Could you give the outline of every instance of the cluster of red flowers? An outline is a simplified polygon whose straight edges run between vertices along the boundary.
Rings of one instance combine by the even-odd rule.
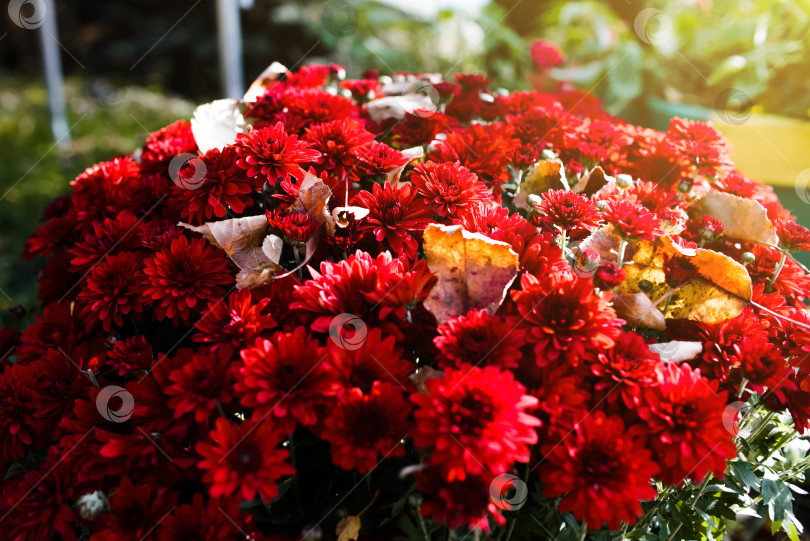
[[[799,428],[810,427],[809,319],[803,310],[810,279],[789,252],[810,247],[810,233],[782,208],[771,190],[735,171],[725,140],[709,125],[676,118],[667,133],[632,126],[599,110],[599,101],[584,93],[495,92],[483,76],[459,75],[450,83],[417,74],[400,74],[386,85],[374,72],[359,80],[339,81],[339,66],[309,66],[263,85],[259,97],[235,106],[245,123],[228,142],[205,149],[191,122],[179,121],[150,135],[141,151],[90,167],[73,182],[73,192],[47,208],[43,224],[28,242],[26,255],[45,258],[38,292],[44,308],[30,329],[0,333],[0,511],[0,538],[15,540],[79,539],[294,539],[313,529],[333,531],[340,518],[364,510],[364,531],[392,539],[398,529],[391,515],[416,490],[419,513],[454,528],[504,525],[503,508],[489,490],[499,476],[516,473],[593,530],[637,521],[641,501],[655,497],[654,479],[673,485],[723,474],[737,447],[722,415],[738,394],[760,393],[771,410],[789,410]],[[753,284],[753,304],[720,321],[668,316],[665,328],[650,329],[617,314],[614,297],[628,281],[623,263],[631,263],[635,247],[665,238],[683,250],[709,249],[744,263]],[[515,278],[499,305],[475,306],[472,282],[462,287],[466,310],[440,322],[425,302],[438,283],[437,270],[425,255],[424,232],[429,225],[456,226],[515,255]],[[726,193],[761,209],[778,240],[770,243],[734,238],[723,221],[701,210],[702,196]],[[567,183],[535,190],[517,213],[512,200],[539,161],[559,157]],[[247,236],[257,253],[270,254],[269,238],[282,247],[271,261],[259,260],[263,279],[239,290],[236,279],[246,266],[234,253]],[[241,217],[268,218],[265,225],[217,242],[189,228]],[[619,239],[613,262],[593,250],[578,255],[576,246],[607,228]],[[699,352],[676,364],[651,343],[678,344],[699,342]],[[433,85],[438,102],[428,109],[404,89],[413,81]],[[686,284],[697,275],[687,264],[667,263],[669,286]],[[313,177],[331,196],[320,198],[304,186]],[[185,154],[198,156],[177,169],[175,159]]]

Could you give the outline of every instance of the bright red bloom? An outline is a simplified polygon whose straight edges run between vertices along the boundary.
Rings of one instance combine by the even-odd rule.
[[[617,339],[614,347],[595,353],[596,362],[589,363],[588,367],[592,375],[596,377],[597,381],[594,386],[595,391],[605,393],[605,400],[611,403],[615,402],[616,398],[621,397],[628,408],[637,407],[642,389],[656,384],[657,380],[656,368],[661,364],[658,354],[651,352],[648,345],[641,336],[632,332],[625,332]],[[619,393],[613,393],[618,388]]]
[[[184,236],[172,241],[171,246],[162,250],[152,258],[146,260],[144,271],[146,275],[144,297],[152,302],[158,320],[171,319],[174,323],[190,321],[192,309],[203,303],[217,300],[224,295],[225,291],[221,286],[230,284],[233,280],[233,276],[228,270],[228,260],[222,256],[222,252],[209,244],[203,239],[198,238],[190,241]]]
[[[182,153],[193,153],[197,146],[191,128],[191,123],[184,120],[178,120],[173,123],[151,134],[146,140],[141,158],[142,165],[151,165],[165,162]]]
[[[537,443],[537,434],[534,429],[541,422],[525,412],[538,404],[537,398],[524,394],[525,388],[515,381],[511,373],[492,366],[480,368],[464,364],[459,370],[446,369],[444,377],[427,379],[425,383],[427,394],[414,393],[410,400],[417,405],[413,438],[414,445],[418,448],[431,450],[430,463],[440,468],[447,481],[462,480],[468,475],[501,474],[509,470],[515,461],[528,462],[530,457],[529,444]]]
[[[411,232],[422,232],[430,222],[431,210],[422,204],[417,198],[417,191],[408,185],[399,187],[387,182],[382,188],[379,184],[374,184],[372,193],[364,191],[358,194],[358,199],[363,206],[370,210],[362,228],[373,231],[375,237],[378,242],[386,241],[397,255],[405,255],[411,259],[415,259],[418,242]]]
[[[495,204],[477,204],[455,222],[462,224],[467,231],[484,234],[492,239],[509,243],[514,251],[523,258],[525,249],[531,244],[537,232],[537,228],[529,223],[518,213],[510,214],[509,209]]]
[[[727,392],[717,392],[718,385],[716,381],[711,382],[687,365],[663,364],[658,371],[658,386],[645,389],[644,395],[639,414],[649,425],[649,444],[661,466],[660,478],[667,484],[681,485],[686,477],[701,481],[709,471],[721,479],[726,468],[726,460],[734,457],[737,451],[732,436],[723,424],[723,415],[726,405]]]
[[[354,153],[357,158],[357,168],[369,175],[384,175],[408,163],[409,159],[400,152],[383,143],[376,141],[371,141],[370,144],[364,145],[355,149]]]
[[[253,408],[252,419],[257,422],[271,415],[272,424],[285,433],[292,433],[298,421],[305,426],[311,426],[318,421],[318,408],[329,403],[339,387],[334,380],[325,359],[325,350],[299,326],[291,333],[276,332],[271,340],[257,339],[253,347],[241,351],[243,363],[237,379],[236,390],[241,396],[241,401],[244,406]]]
[[[545,445],[542,449],[545,458],[540,467],[540,477],[545,484],[543,494],[552,498],[565,495],[558,507],[561,512],[572,512],[577,520],[585,520],[589,529],[600,529],[605,521],[611,530],[618,530],[622,521],[633,524],[642,513],[640,501],[654,498],[657,493],[650,483],[658,469],[650,454],[638,441],[627,435],[624,424],[618,416],[607,417],[603,412],[597,411],[577,424],[559,444]]]
[[[490,531],[489,515],[499,524],[504,525],[506,521],[499,511],[499,507],[492,501],[490,495],[491,475],[480,476],[468,475],[462,480],[448,482],[435,467],[416,473],[417,489],[426,498],[420,509],[421,516],[432,518],[439,523],[445,522],[450,529],[462,527],[473,529],[477,528],[485,532]]]
[[[682,234],[683,237],[692,242],[699,243],[704,242],[710,242],[718,238],[723,232],[725,227],[723,223],[712,216],[707,215],[703,215],[698,218],[694,218],[687,220],[686,229]]]
[[[370,78],[368,79],[357,79],[341,81],[339,85],[341,88],[349,90],[355,99],[373,99],[380,90],[381,86],[376,78]]]
[[[394,140],[399,144],[400,148],[406,148],[430,144],[440,132],[446,131],[448,127],[453,126],[457,123],[456,119],[446,116],[438,111],[430,115],[423,115],[406,112],[404,118],[393,127]]]
[[[165,389],[165,394],[171,397],[168,404],[174,411],[174,418],[178,419],[184,415],[193,412],[195,422],[207,425],[210,415],[217,407],[231,402],[233,393],[233,377],[228,357],[213,352],[206,354],[196,354],[192,357],[191,362],[172,372],[169,376],[173,384]]]
[[[601,217],[594,204],[582,195],[566,190],[549,190],[541,195],[542,202],[534,207],[540,216],[538,222],[551,225],[575,235],[594,229],[601,223]]]
[[[624,322],[616,317],[616,313],[603,298],[595,294],[591,280],[570,275],[557,275],[541,280],[530,274],[523,274],[521,278],[521,291],[512,291],[511,295],[528,327],[527,341],[534,344],[534,350],[540,366],[560,358],[575,366],[580,363],[587,350],[611,348],[621,333],[620,327]]]
[[[77,300],[85,305],[81,314],[88,320],[101,320],[104,330],[110,330],[114,322],[117,327],[123,327],[123,316],[131,315],[136,319],[140,319],[140,315],[143,311],[143,304],[141,296],[143,276],[139,269],[142,257],[138,254],[130,251],[104,257],[93,269],[83,290],[79,293]]]
[[[660,229],[660,221],[658,217],[641,205],[624,200],[609,201],[605,209],[604,218],[613,227],[615,232],[626,239],[631,239],[652,241],[655,237],[664,234]]]
[[[337,340],[330,340],[327,345],[328,361],[340,385],[346,389],[357,388],[366,394],[371,393],[374,383],[378,382],[403,387],[409,384],[408,376],[415,370],[415,365],[404,358],[403,351],[397,346],[393,335],[384,338],[380,328],[372,328],[366,332],[365,336],[359,335],[356,341],[349,343],[349,347]]]
[[[503,369],[516,368],[522,356],[521,348],[524,343],[525,330],[517,327],[499,317],[489,315],[485,310],[472,310],[466,314],[453,318],[437,328],[438,335],[432,340],[441,353],[440,366],[445,367],[457,368],[463,364],[478,366],[482,364],[497,366]]]
[[[673,118],[670,122],[667,134],[679,153],[690,161],[699,174],[712,177],[718,176],[728,170],[733,169],[733,165],[730,160],[728,143],[720,133],[716,131],[710,122],[702,122],[689,120],[681,118]]]
[[[437,163],[429,161],[417,165],[409,178],[417,188],[420,193],[441,217],[447,216],[456,217],[460,215],[473,205],[479,203],[488,203],[492,201],[492,196],[485,184],[477,180],[477,176],[458,163]]]
[[[612,262],[605,262],[596,269],[593,275],[594,285],[604,290],[610,290],[620,285],[625,279],[625,271]]]
[[[506,168],[509,161],[511,149],[519,142],[512,138],[511,126],[500,123],[488,125],[473,124],[463,130],[451,132],[447,135],[446,139],[438,143],[437,150],[430,154],[430,159],[437,162],[457,162],[466,167],[485,183],[494,190],[496,194],[500,193],[500,185],[510,179],[510,174]]]
[[[304,173],[299,164],[312,161],[319,157],[320,153],[309,148],[309,143],[298,140],[298,135],[288,135],[282,122],[277,122],[274,126],[254,130],[247,134],[238,134],[235,149],[239,157],[237,165],[246,171],[248,177],[254,177],[260,175],[272,186],[276,185],[279,179],[287,179],[290,175],[300,180],[304,178]]]
[[[252,500],[257,494],[266,501],[270,501],[278,495],[277,480],[285,475],[293,475],[296,469],[286,462],[288,451],[277,448],[283,434],[274,429],[272,421],[255,423],[247,421],[238,426],[224,418],[217,418],[216,428],[209,433],[212,444],[205,441],[197,443],[196,449],[202,458],[198,465],[200,469],[206,470],[202,480],[208,484],[211,496],[229,496],[237,492],[245,500]]]
[[[210,150],[202,157],[189,160],[178,172],[173,191],[173,195],[180,210],[180,215],[196,225],[214,217],[221,218],[225,216],[229,208],[235,213],[240,214],[247,208],[252,206],[253,200],[250,195],[253,190],[260,188],[261,183],[248,177],[244,169],[237,165],[238,155],[234,146],[227,146],[221,151],[215,148]]]
[[[437,277],[431,273],[425,260],[418,260],[409,271],[405,262],[401,259],[395,259],[392,264],[377,266],[376,282],[373,291],[363,291],[362,293],[368,302],[380,308],[379,316],[384,319],[392,312],[401,319],[405,319],[408,311],[413,309],[426,300],[431,290],[437,281]]]
[[[780,247],[788,251],[810,251],[810,230],[790,220],[779,219],[774,221],[774,226],[779,242]]]
[[[190,502],[176,507],[160,524],[158,531],[158,541],[179,541],[213,539],[224,541],[244,541],[245,535],[242,531],[248,526],[240,524],[241,515],[239,507],[240,498],[233,497],[204,499],[203,494],[196,492]]]
[[[362,475],[374,468],[380,460],[390,457],[400,457],[404,455],[404,449],[399,441],[407,436],[410,425],[407,420],[412,407],[402,395],[402,389],[394,384],[376,382],[368,395],[356,386],[342,394],[325,423],[326,427],[321,436],[331,444],[333,462],[340,467],[347,470],[357,469]]]
[[[356,150],[371,143],[374,139],[373,134],[365,130],[361,124],[355,120],[349,119],[345,120],[337,120],[326,123],[317,124],[307,129],[304,139],[312,144],[312,148],[319,152],[319,156],[309,161],[317,163],[316,171],[327,171],[330,175],[342,179],[351,173],[352,178],[357,176],[354,168],[357,161]]]
[[[270,228],[291,243],[303,244],[311,238],[320,225],[310,214],[301,212],[295,212],[291,213],[279,208],[272,211],[265,211]]]
[[[560,65],[564,62],[564,57],[562,52],[557,46],[550,42],[542,40],[539,40],[532,43],[530,50],[532,60],[535,66],[541,69],[546,69],[556,67]]]
[[[233,293],[227,297],[227,301],[220,299],[210,304],[195,327],[197,331],[192,337],[195,342],[208,344],[212,351],[222,351],[226,357],[230,357],[235,351],[253,342],[262,332],[276,326],[276,320],[270,315],[265,312],[270,299],[265,299],[253,304],[250,291],[242,290]]]

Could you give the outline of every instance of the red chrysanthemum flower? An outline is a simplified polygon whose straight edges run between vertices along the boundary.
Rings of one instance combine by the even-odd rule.
[[[362,293],[368,302],[379,308],[379,318],[385,318],[392,313],[401,319],[406,319],[408,310],[413,310],[420,303],[425,301],[438,278],[430,272],[426,260],[418,260],[409,271],[404,261],[396,258],[391,264],[377,266],[376,283],[372,291],[363,291]]]
[[[170,319],[175,323],[190,320],[192,309],[203,303],[217,300],[224,295],[225,291],[221,286],[230,284],[234,278],[227,270],[228,260],[221,255],[221,251],[211,246],[203,239],[194,239],[190,241],[185,237],[179,237],[153,257],[146,260],[144,271],[146,275],[144,297],[152,302],[158,320]]]
[[[564,62],[564,57],[562,51],[555,45],[549,41],[539,40],[532,43],[530,50],[532,60],[535,66],[541,69],[546,69],[556,67],[560,65]]]
[[[593,389],[597,392],[604,393],[605,399],[610,403],[615,402],[618,397],[622,398],[629,409],[637,406],[643,388],[656,384],[657,378],[656,369],[660,363],[659,355],[652,352],[642,337],[632,332],[625,332],[617,339],[614,347],[595,353],[595,362],[589,363],[588,369],[597,379]],[[618,389],[619,393],[613,393]]]
[[[708,215],[703,215],[698,218],[692,218],[687,221],[686,228],[681,234],[682,237],[694,243],[700,243],[711,242],[717,239],[723,233],[725,226],[720,220]]]
[[[358,199],[363,206],[369,209],[369,213],[362,228],[373,231],[375,237],[378,242],[387,241],[397,255],[403,254],[411,259],[415,259],[418,242],[411,232],[422,232],[430,222],[431,210],[422,204],[417,198],[417,191],[410,186],[406,185],[399,187],[387,182],[382,188],[378,183],[374,185],[371,193],[365,191],[358,193]]]
[[[485,532],[490,530],[489,515],[499,524],[503,525],[507,522],[500,512],[499,508],[492,500],[490,495],[492,475],[481,476],[467,475],[464,479],[448,482],[435,467],[416,473],[417,489],[426,498],[420,509],[420,514],[425,517],[432,517],[437,523],[446,523],[449,528],[467,527],[472,530],[477,528]]]
[[[405,387],[409,384],[409,376],[415,369],[415,365],[404,358],[402,350],[398,348],[394,336],[388,336],[383,339],[383,333],[379,328],[365,329],[366,333],[348,338],[345,343],[338,339],[329,341],[327,348],[327,361],[331,366],[337,382],[345,389],[358,388],[365,394],[371,393],[374,383],[379,382]]]
[[[219,406],[231,403],[233,391],[233,376],[230,369],[228,357],[212,352],[205,354],[196,354],[192,357],[191,362],[170,373],[169,379],[174,383],[165,389],[165,394],[171,397],[168,403],[169,407],[174,408],[174,418],[178,419],[184,415],[193,412],[195,421],[206,425],[212,411]]]
[[[353,177],[357,176],[353,170],[357,161],[356,150],[371,143],[374,139],[374,135],[364,129],[362,125],[355,120],[350,119],[346,120],[338,120],[314,125],[306,130],[305,140],[311,143],[313,148],[321,154],[310,162],[317,164],[316,171],[324,171],[340,179],[344,179],[349,173]]]
[[[109,513],[105,513],[100,516],[96,532],[91,536],[91,541],[139,541],[149,538],[156,526],[172,509],[176,500],[176,494],[158,485],[155,481],[145,483],[135,482],[128,476],[123,476],[118,487],[114,488],[109,499]]]
[[[98,327],[91,322],[87,323],[81,316],[81,311],[72,301],[50,303],[44,307],[42,315],[37,315],[35,323],[21,333],[20,344],[16,350],[20,364],[33,361],[44,355],[48,349],[61,349],[72,356],[82,343],[93,343],[94,332]]]
[[[325,428],[321,435],[331,446],[333,462],[340,467],[347,470],[357,469],[362,475],[374,468],[381,459],[404,456],[404,449],[399,442],[406,437],[410,426],[407,420],[412,407],[402,395],[402,388],[392,384],[376,382],[369,393],[365,395],[360,388],[353,388],[343,393],[325,421]]]
[[[76,482],[72,473],[72,462],[56,447],[52,447],[46,458],[37,469],[14,478],[15,485],[4,501],[2,518],[10,521],[10,531],[5,538],[11,541],[51,541],[57,534],[65,541],[78,541],[79,537],[75,534],[73,522],[76,518],[69,502],[76,497]]]
[[[203,481],[209,485],[209,491],[212,496],[229,496],[237,492],[245,500],[252,500],[257,494],[266,501],[270,501],[278,495],[277,480],[285,475],[293,475],[296,469],[285,461],[289,457],[286,450],[276,448],[281,440],[281,433],[273,428],[273,422],[253,423],[249,421],[236,425],[223,418],[216,420],[216,428],[208,434],[213,443],[198,442],[195,448],[203,459],[199,463],[200,469],[207,470],[203,476]]]
[[[112,218],[105,219],[103,223],[93,225],[93,231],[85,234],[83,239],[68,250],[74,256],[71,262],[71,267],[77,271],[83,273],[88,271],[100,260],[104,257],[126,251],[135,251],[141,247],[139,220],[131,212],[125,211]]]
[[[534,206],[538,214],[538,225],[546,224],[554,226],[575,236],[598,227],[601,222],[601,216],[593,203],[582,195],[566,190],[550,190],[541,195],[541,203]]]
[[[300,168],[301,163],[310,162],[319,157],[320,153],[310,148],[309,142],[299,141],[297,135],[288,135],[284,125],[278,121],[275,125],[260,129],[255,129],[247,134],[238,134],[235,146],[235,150],[239,157],[237,165],[246,171],[248,177],[254,177],[260,175],[272,185],[276,185],[279,179],[286,179],[291,176],[300,180],[304,178],[304,171]]]
[[[195,327],[197,331],[191,338],[196,342],[208,345],[212,351],[222,351],[226,357],[230,357],[234,352],[242,347],[253,343],[256,337],[264,331],[276,326],[276,321],[270,314],[264,313],[271,299],[263,299],[254,304],[249,290],[241,290],[228,296],[227,301],[220,299],[210,304]]]
[[[616,317],[616,313],[603,298],[595,294],[591,280],[570,275],[557,274],[542,281],[530,273],[521,276],[521,291],[512,291],[511,295],[528,327],[527,341],[533,343],[538,364],[542,366],[559,358],[563,358],[574,366],[578,365],[588,349],[601,349],[613,347],[616,339],[621,335],[620,327],[624,322]]]
[[[179,120],[151,134],[146,140],[141,158],[142,167],[165,162],[182,153],[191,153],[195,151],[196,145],[190,122],[183,120]]]
[[[508,181],[511,177],[507,169],[510,157],[510,150],[520,142],[512,137],[511,126],[501,123],[489,124],[491,125],[473,124],[463,130],[450,132],[445,139],[439,143],[436,150],[429,155],[430,159],[437,162],[457,162],[466,167],[482,181],[495,191],[496,195],[500,193],[500,184]]]
[[[158,541],[212,540],[229,541],[239,541],[245,538],[245,530],[249,527],[242,520],[242,514],[239,508],[240,498],[235,497],[213,498],[205,499],[202,493],[196,492],[190,502],[177,507],[160,523],[158,531]]]
[[[408,163],[409,159],[400,152],[383,143],[376,141],[371,141],[371,143],[355,149],[354,153],[357,158],[357,168],[368,175],[384,175]]]
[[[433,112],[433,114],[427,115],[406,112],[403,119],[396,124],[392,130],[394,137],[394,141],[398,144],[400,148],[406,148],[430,144],[436,137],[440,133],[457,124],[458,121],[439,112]]]
[[[314,234],[320,225],[310,214],[301,212],[289,212],[283,209],[279,208],[272,211],[266,211],[266,215],[270,228],[288,241],[292,243],[302,244],[307,242]]]
[[[131,252],[122,252],[118,254],[108,256],[95,266],[87,280],[87,284],[77,297],[78,301],[84,304],[83,315],[87,320],[101,320],[104,330],[110,330],[114,322],[117,327],[123,326],[123,316],[130,315],[139,320],[143,309],[143,304],[141,296],[143,276],[139,269],[141,262],[141,255]]]
[[[146,336],[136,336],[125,340],[119,340],[115,342],[112,350],[108,353],[107,358],[114,368],[117,369],[119,375],[123,376],[132,372],[147,372],[151,366],[153,358],[152,346]]]
[[[700,175],[715,177],[734,168],[729,157],[729,148],[728,143],[720,133],[716,131],[710,122],[702,122],[689,120],[681,118],[673,118],[667,131],[668,138],[676,148],[679,154],[688,159]]]
[[[431,449],[430,463],[440,468],[447,481],[462,480],[468,475],[501,474],[509,470],[515,461],[528,462],[530,456],[529,445],[537,442],[537,434],[534,429],[541,422],[525,412],[538,404],[537,399],[525,394],[525,388],[514,380],[512,373],[492,366],[480,368],[464,364],[459,370],[446,369],[444,377],[427,379],[425,383],[427,394],[415,393],[410,398],[417,406],[413,439],[416,448]]]
[[[615,232],[626,239],[653,241],[655,237],[664,234],[660,229],[660,221],[656,214],[651,212],[641,205],[624,200],[614,200],[607,203],[604,213],[604,219],[613,226]]]
[[[437,163],[429,161],[417,165],[409,178],[417,188],[420,193],[440,216],[456,217],[464,212],[471,206],[478,203],[488,203],[492,201],[492,196],[485,184],[478,181],[477,176],[458,163]]]
[[[790,251],[810,251],[810,230],[792,221],[783,219],[776,219],[773,225],[778,238],[780,247],[785,250]]]
[[[437,328],[438,335],[432,340],[441,353],[440,366],[445,367],[457,368],[463,364],[478,365],[491,365],[506,369],[516,368],[522,356],[521,349],[524,343],[525,330],[517,327],[499,317],[490,315],[484,310],[471,310],[467,314],[451,319]]]
[[[374,99],[377,93],[381,90],[381,86],[377,78],[369,78],[367,79],[354,79],[342,81],[339,84],[340,87],[350,91],[352,95],[355,99]]]
[[[338,390],[338,385],[334,380],[328,364],[324,362],[326,355],[324,349],[299,326],[291,333],[276,332],[270,340],[258,339],[253,346],[240,352],[243,362],[237,379],[236,390],[241,396],[241,401],[244,406],[253,408],[252,420],[258,421],[272,415],[272,421],[283,433],[292,433],[298,421],[306,427],[317,423],[319,408],[329,403],[332,397]]]
[[[640,500],[653,499],[657,493],[651,485],[651,478],[659,469],[652,460],[650,452],[627,434],[622,419],[616,416],[607,417],[602,411],[597,411],[577,424],[559,444],[543,446],[542,451],[545,457],[540,466],[540,476],[545,485],[543,491],[544,495],[552,498],[564,495],[558,506],[561,512],[572,512],[577,520],[585,520],[590,529],[599,530],[605,521],[611,530],[618,530],[621,522],[634,523],[642,513]]]
[[[694,370],[688,365],[662,364],[658,371],[658,386],[646,389],[639,414],[649,425],[649,444],[661,466],[660,478],[666,483],[680,486],[687,477],[700,481],[710,472],[722,479],[726,466],[726,460],[734,457],[737,451],[732,436],[723,424],[723,415],[726,405],[727,392],[718,392],[717,381],[710,381],[701,375],[700,370]]]
[[[182,169],[178,171],[173,192],[175,203],[179,208],[181,216],[196,224],[214,217],[221,218],[225,216],[229,208],[235,213],[240,214],[248,207],[252,206],[253,201],[250,195],[252,191],[261,187],[260,182],[248,177],[244,169],[237,165],[239,157],[234,146],[227,146],[221,151],[216,148],[210,150],[203,156],[189,160]]]
[[[596,270],[593,275],[594,285],[604,290],[610,290],[620,285],[625,279],[626,274],[623,269],[612,262],[603,262]]]
[[[477,204],[455,221],[460,224],[468,231],[482,234],[492,239],[509,243],[514,251],[523,258],[524,250],[532,241],[537,232],[537,228],[529,223],[518,213],[510,214],[509,209],[495,204]]]

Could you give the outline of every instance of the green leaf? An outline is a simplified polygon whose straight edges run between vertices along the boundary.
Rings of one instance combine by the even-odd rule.
[[[744,487],[759,490],[760,486],[760,479],[750,470],[751,464],[737,460],[729,462],[729,468],[734,478],[739,480]]]

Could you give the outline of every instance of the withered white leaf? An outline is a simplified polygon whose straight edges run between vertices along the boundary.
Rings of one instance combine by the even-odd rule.
[[[281,75],[285,74],[289,71],[285,66],[278,62],[274,61],[271,65],[266,68],[253,82],[243,97],[243,101],[247,103],[256,101],[259,97],[263,96],[269,87],[274,81],[278,80]]]
[[[233,144],[236,140],[237,134],[244,133],[247,127],[245,120],[240,110],[239,102],[232,99],[223,99],[200,105],[195,109],[191,122],[191,130],[200,151],[204,154],[214,148],[221,150],[227,145]]]
[[[695,341],[682,341],[674,340],[669,342],[650,344],[648,349],[658,354],[662,361],[666,362],[675,363],[691,360],[698,356],[703,350],[703,343]]]
[[[517,275],[518,257],[508,243],[493,240],[481,234],[466,231],[459,225],[430,224],[424,233],[424,248],[429,269],[438,277],[438,282],[431,291],[424,305],[436,318],[439,323],[443,323],[472,309],[483,309],[493,315],[503,301],[505,294]]]

